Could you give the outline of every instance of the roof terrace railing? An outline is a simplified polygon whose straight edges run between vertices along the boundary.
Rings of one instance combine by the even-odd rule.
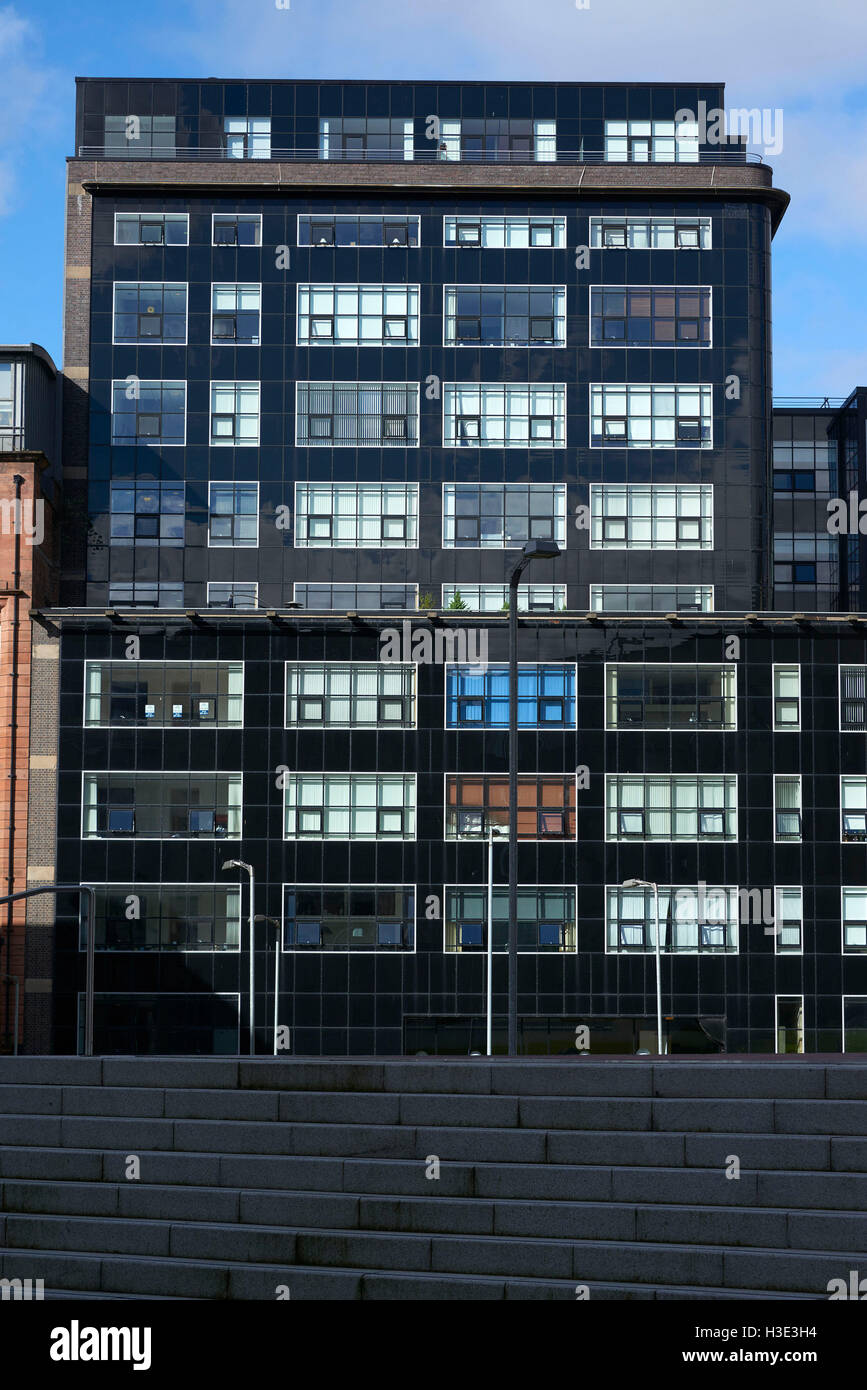
[[[774,396],[772,404],[774,409],[811,409],[815,410],[828,409],[834,410],[840,409],[850,397],[778,397]]]
[[[727,165],[764,164],[761,154],[744,150],[702,150],[693,158],[638,160],[611,160],[601,151],[562,150],[540,157],[528,151],[494,151],[445,155],[435,150],[414,150],[411,159],[401,150],[374,149],[323,154],[318,146],[314,148],[271,149],[269,155],[251,156],[241,160],[224,146],[157,147],[130,140],[129,146],[83,145],[78,147],[77,157],[87,159],[126,159],[144,161],[183,160],[214,162],[228,161],[257,163],[280,162],[365,163],[441,163],[542,165],[552,163],[576,165],[593,164],[632,164]]]

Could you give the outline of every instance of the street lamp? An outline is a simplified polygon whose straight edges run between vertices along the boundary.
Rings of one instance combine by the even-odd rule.
[[[281,936],[282,924],[280,919],[272,916],[257,914],[254,919],[255,922],[269,922],[275,927],[276,934],[275,939],[275,977],[273,1041],[273,1055],[278,1055],[278,1039],[279,997],[280,970]]]
[[[250,995],[249,1012],[249,1051],[251,1056],[255,1056],[254,999],[254,871],[251,865],[243,861],[234,859],[222,862],[222,870],[236,868],[245,870],[249,876],[250,893],[249,912],[249,991]]]
[[[507,834],[506,828],[493,822],[489,825],[488,846],[488,893],[487,916],[487,944],[486,1007],[486,1055],[492,1056],[492,994],[493,972],[493,853],[494,837]]]
[[[659,918],[658,885],[654,882],[637,879],[629,879],[623,882],[623,887],[629,889],[639,888],[643,889],[652,888],[654,895],[654,932],[656,967],[657,1022],[658,1048],[659,1055],[663,1055],[661,976],[661,962],[659,944]]]
[[[554,559],[561,554],[559,545],[552,539],[532,539],[524,545],[521,558],[511,573],[509,581],[509,838],[508,875],[509,886],[508,931],[509,980],[508,997],[508,1056],[517,1056],[517,987],[518,965],[517,915],[517,866],[518,852],[517,797],[518,664],[517,651],[518,625],[518,589],[523,572],[532,561],[538,559]]]

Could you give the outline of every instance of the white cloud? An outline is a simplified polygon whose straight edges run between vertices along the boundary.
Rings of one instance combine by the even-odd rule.
[[[39,32],[31,21],[22,17],[13,5],[0,8],[0,67],[4,75],[3,99],[0,103],[0,193],[0,215],[14,211],[20,195],[19,166],[34,144],[48,130],[55,130],[58,120],[58,77],[42,62],[42,45]]]

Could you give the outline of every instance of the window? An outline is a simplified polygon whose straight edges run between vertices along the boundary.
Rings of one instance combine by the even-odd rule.
[[[842,953],[855,953],[862,954],[867,952],[867,887],[845,887],[841,888],[842,900]]]
[[[444,584],[442,590],[442,604],[444,608],[465,609],[473,612],[502,613],[508,609],[509,589],[507,584],[461,584]],[[558,612],[566,608],[566,585],[520,584],[518,591],[518,612]]]
[[[713,549],[713,485],[673,484],[590,484],[591,517],[591,548],[662,550]]]
[[[260,246],[262,239],[262,214],[212,214],[212,245],[217,246]]]
[[[209,527],[208,546],[250,547],[258,545],[258,484],[254,482],[211,482],[209,492]]]
[[[566,447],[566,384],[483,384],[445,383],[443,389],[443,447],[538,448]]]
[[[632,663],[606,665],[606,728],[635,728],[670,730],[731,730],[736,728],[736,670],[731,666],[691,665],[659,665]]]
[[[417,546],[418,484],[336,484],[298,483],[296,487],[296,524],[295,545],[301,547],[336,547],[411,548]]]
[[[185,444],[186,381],[146,381],[133,377],[132,380],[112,381],[112,408],[111,439],[112,445],[151,445],[176,446]]]
[[[658,449],[689,448],[711,448],[713,442],[712,385],[614,385],[592,384],[590,388],[590,444],[592,448],[604,447]]]
[[[257,446],[259,442],[260,416],[260,382],[211,382],[210,444],[215,445],[244,446]]]
[[[774,582],[776,586],[808,587],[812,590],[816,585],[836,590],[838,583],[839,557],[839,540],[837,536],[807,532],[795,533],[775,532],[773,536]]]
[[[576,952],[576,893],[574,888],[518,885],[518,950],[523,953]],[[445,898],[444,948],[446,952],[483,952],[487,949],[488,903],[486,887],[446,886]],[[492,898],[493,952],[505,952],[508,948],[508,887],[494,884]]]
[[[374,612],[390,611],[401,612],[415,611],[417,607],[418,590],[417,585],[389,584],[367,584],[295,583],[294,596],[300,607],[317,611],[349,611],[368,610]]]
[[[0,449],[18,449],[23,447],[24,438],[23,425],[23,364],[14,362],[0,363]]]
[[[298,345],[337,344],[361,346],[419,345],[419,285],[299,284],[298,289]]]
[[[415,840],[415,774],[380,775],[339,773],[316,774],[286,774],[285,793],[285,839],[320,839]]]
[[[803,996],[775,996],[776,1030],[776,1050],[778,1054],[804,1054],[804,1003]]]
[[[699,162],[699,135],[697,122],[631,120],[631,121],[605,121],[605,160],[611,162]]]
[[[566,485],[524,484],[496,484],[484,485],[456,483],[443,486],[443,546],[449,548],[521,548],[529,538],[553,539],[561,546],[565,546]]]
[[[470,162],[552,162],[556,160],[556,122],[552,120],[539,120],[496,118],[441,120],[438,156],[443,159]]]
[[[210,607],[226,609],[240,608],[242,609],[258,607],[258,584],[254,582],[209,582],[207,586],[207,603]]]
[[[286,728],[415,728],[415,703],[416,669],[415,665],[392,663],[308,662],[286,664]]]
[[[266,159],[271,157],[271,118],[231,117],[224,117],[224,138],[227,157],[235,159]]]
[[[130,1055],[140,1051],[155,1055],[206,1056],[221,1055],[237,1058],[239,1051],[239,1023],[241,1002],[239,993],[212,993],[199,990],[187,993],[164,991],[157,993],[96,992],[94,996],[94,1047],[100,1055]],[[81,991],[78,995],[78,1053],[84,1053],[85,996]]]
[[[134,883],[129,885],[95,884],[96,914],[96,951],[182,951],[215,952],[238,951],[240,940],[241,886]],[[130,894],[135,896],[137,916],[129,918]],[[86,924],[82,921],[80,949],[86,950]]]
[[[658,885],[658,924],[653,888],[629,888],[610,886],[606,889],[606,952],[614,954],[635,952],[655,954],[658,929],[660,953],[696,954],[737,953],[739,948],[739,894],[737,888],[699,884],[695,887]]]
[[[867,842],[867,777],[859,776],[842,776],[841,784],[842,841],[847,842]]]
[[[774,665],[773,670],[774,701],[773,718],[773,726],[775,730],[800,730],[800,666]]]
[[[105,117],[105,155],[109,158],[137,158],[150,159],[171,158],[175,156],[176,128],[176,118],[172,116],[119,115]]]
[[[147,283],[114,282],[114,344],[145,344],[155,342],[185,344],[187,335],[187,285],[183,283],[151,282]]]
[[[803,889],[799,886],[775,887],[775,911],[774,936],[776,953],[801,954],[803,950]]]
[[[131,582],[117,582],[109,584],[109,604],[124,607],[161,608],[176,610],[183,607],[184,591],[183,582],[165,582],[133,581]]]
[[[445,246],[474,246],[486,248],[563,248],[566,244],[566,217],[483,216],[471,218],[460,216],[447,216],[443,218]]]
[[[84,772],[83,777],[83,802],[82,839],[113,838],[120,836],[148,839],[238,839],[241,833],[242,777],[240,771],[206,774],[126,772]]]
[[[256,345],[260,344],[261,286],[252,284],[213,284],[212,289],[211,339],[212,346],[230,342],[239,345]]]
[[[417,382],[297,382],[296,387],[296,442],[299,446],[350,447],[417,447],[419,440],[419,386]]]
[[[110,541],[113,546],[184,546],[185,497],[183,484],[148,483],[112,482],[110,488]]]
[[[445,292],[444,344],[455,346],[566,346],[566,286],[548,286],[446,285]]]
[[[316,950],[338,952],[414,951],[415,890],[410,886],[356,885],[290,885],[285,887],[285,904],[283,950]]]
[[[713,586],[659,585],[628,585],[603,584],[590,586],[590,607],[593,612],[711,612],[714,608],[714,597]]]
[[[414,156],[413,147],[413,120],[409,118],[339,118],[327,117],[319,120],[319,158],[331,160],[412,160]]]
[[[86,661],[85,666],[85,727],[243,727],[243,663],[213,662],[148,662],[123,660],[119,661]]]
[[[737,776],[720,776],[606,775],[607,814],[606,839],[610,841],[735,841],[737,837]]]
[[[189,245],[189,215],[184,213],[141,212],[131,213],[116,212],[114,245]]]
[[[298,215],[298,246],[350,246],[415,247],[420,244],[420,218],[416,215],[391,214],[387,215],[318,214],[314,215]]]
[[[445,839],[487,838],[493,829],[501,828],[507,831],[509,822],[509,777],[463,774],[446,774]],[[574,774],[570,776],[518,776],[518,839],[535,841],[548,840],[574,840],[576,832],[575,807],[576,780]]]
[[[590,292],[591,346],[644,347],[658,346],[705,347],[711,344],[711,288],[702,286],[662,287],[645,286],[592,286]]]
[[[843,1052],[867,1052],[867,996],[848,995],[842,998],[843,1031]]]
[[[468,666],[448,665],[446,669],[446,728],[508,729],[509,724],[509,683],[507,666]],[[576,728],[575,665],[520,663],[518,677],[518,728]]]
[[[617,249],[710,249],[712,245],[712,221],[710,217],[677,217],[620,218],[590,217],[590,248]]]
[[[781,841],[800,842],[802,833],[801,812],[801,775],[778,775],[774,777],[775,829],[774,840]]]
[[[867,731],[867,666],[841,665],[839,669],[840,693],[840,731],[853,731],[862,732]]]

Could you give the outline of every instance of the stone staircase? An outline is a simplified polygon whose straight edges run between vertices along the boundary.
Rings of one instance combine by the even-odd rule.
[[[230,1059],[0,1058],[0,1278],[44,1280],[47,1298],[431,1300],[508,1299],[827,1299],[829,1280],[867,1277],[867,1065],[853,1058],[575,1059]]]

